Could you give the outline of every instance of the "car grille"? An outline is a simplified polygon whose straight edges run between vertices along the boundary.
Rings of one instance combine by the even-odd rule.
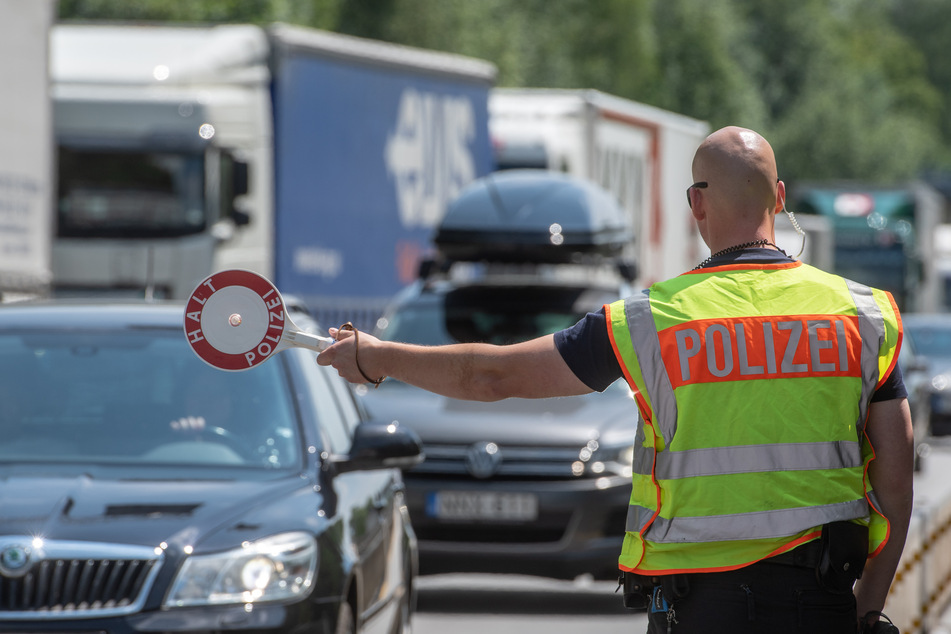
[[[580,460],[580,448],[531,447],[502,445],[497,447],[501,458],[491,475],[481,478],[473,475],[466,458],[477,444],[462,445],[426,443],[424,449],[426,459],[407,473],[407,486],[430,490],[438,487],[437,482],[456,481],[563,483],[553,485],[557,488],[597,476],[586,468],[581,475],[575,475],[572,466]],[[508,522],[460,522],[436,520],[423,514],[413,518],[414,532],[421,541],[441,542],[542,545],[557,543],[565,539],[577,510],[568,508],[540,508],[538,518],[528,523]],[[605,535],[623,534],[627,507],[618,510],[618,516],[605,518]]]
[[[501,446],[502,459],[492,478],[523,479],[578,479],[572,472],[572,464],[579,459],[579,448],[540,448],[509,446]],[[413,468],[412,472],[422,474],[435,474],[452,476],[471,477],[466,464],[466,457],[470,449],[470,445],[446,445],[426,443],[424,447],[425,459],[421,464]]]
[[[28,539],[0,538],[0,620],[25,619],[86,618],[121,615],[135,612],[141,608],[164,558],[150,548],[123,545],[79,542],[45,542],[33,545]],[[11,570],[10,566],[4,564],[4,553],[28,551],[28,562],[23,568]]]

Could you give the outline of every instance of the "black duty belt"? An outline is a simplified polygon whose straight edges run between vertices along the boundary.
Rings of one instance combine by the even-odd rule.
[[[784,565],[808,568],[816,568],[820,561],[822,552],[822,545],[820,540],[817,539],[801,545],[791,550],[763,560],[760,563]]]

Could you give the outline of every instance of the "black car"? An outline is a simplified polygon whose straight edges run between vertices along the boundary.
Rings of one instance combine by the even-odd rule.
[[[410,625],[417,553],[403,498],[401,468],[418,463],[422,456],[416,435],[393,424],[369,422],[347,386],[333,373],[316,365],[313,353],[294,348],[247,372],[222,372],[204,364],[185,343],[182,305],[51,304],[0,306],[0,564],[0,632],[194,632],[225,631],[318,633],[401,632]]]

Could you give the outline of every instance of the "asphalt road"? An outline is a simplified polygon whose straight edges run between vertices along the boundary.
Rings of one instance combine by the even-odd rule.
[[[562,581],[526,576],[500,575],[455,575],[425,576],[419,579],[418,609],[413,620],[413,634],[483,634],[487,632],[494,634],[558,634],[647,632],[646,613],[625,609],[614,582]]]

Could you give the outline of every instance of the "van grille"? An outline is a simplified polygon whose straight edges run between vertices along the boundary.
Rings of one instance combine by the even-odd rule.
[[[161,564],[162,557],[149,548],[82,542],[47,542],[27,548],[20,545],[29,542],[19,541],[15,543],[9,538],[0,538],[0,552],[10,548],[27,549],[29,561],[24,570],[3,570],[0,576],[0,620],[46,618],[44,619],[112,616],[131,613],[140,610]]]

